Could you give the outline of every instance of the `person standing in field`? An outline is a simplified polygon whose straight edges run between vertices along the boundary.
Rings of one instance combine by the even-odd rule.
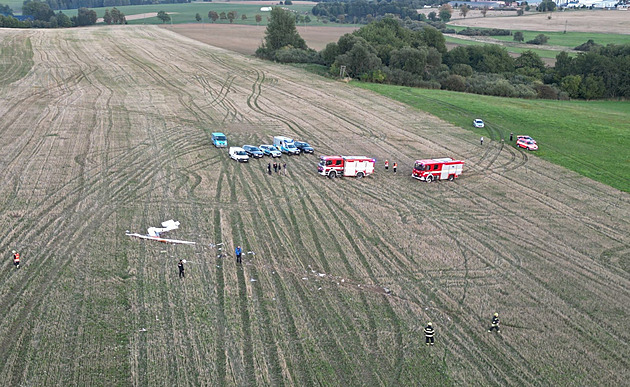
[[[274,173],[275,172],[277,172],[277,169],[278,165],[275,161],[273,164]]]
[[[389,166],[389,161],[387,160],[385,160],[384,167],[385,165],[385,170],[388,170]]]
[[[480,139],[480,144],[483,145],[484,140],[483,135]]]
[[[183,260],[180,259],[180,260],[177,266],[178,266],[179,272],[179,276],[180,278],[184,278],[185,276],[185,272]]]
[[[240,246],[241,245],[237,246],[235,250],[236,258],[236,262],[238,263],[242,263],[241,257],[242,253],[242,250]]]
[[[285,162],[283,165],[284,174],[286,177],[287,171],[287,166]]]
[[[500,328],[499,326],[500,322],[499,318],[498,313],[494,313],[493,317],[492,318],[491,326],[488,330],[488,332],[493,332],[491,331],[497,329],[497,333],[501,333]]]
[[[433,327],[431,322],[428,322],[427,326],[424,328],[424,332],[427,346],[432,345],[430,346],[434,345],[434,337],[435,331]]]
[[[12,251],[13,257],[13,262],[17,270],[18,268],[19,270],[20,262],[20,254],[14,250]]]
[[[393,167],[393,172],[396,173],[397,169],[397,164],[398,163],[394,162]]]
[[[269,162],[267,166],[268,174],[271,175],[271,165]]]

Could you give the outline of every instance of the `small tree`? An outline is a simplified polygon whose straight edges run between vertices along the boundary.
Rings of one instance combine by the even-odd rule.
[[[242,14],[241,19],[243,21],[247,20],[247,16],[246,14]]]
[[[460,15],[464,17],[465,18],[469,12],[470,10],[470,8],[465,4],[460,7]]]
[[[587,75],[582,81],[580,85],[580,93],[581,97],[588,100],[597,98],[601,98],[604,94],[606,89],[602,77],[591,75]]]
[[[106,24],[111,25],[112,21],[112,17],[110,13],[109,9],[106,9],[105,14],[104,12],[103,20]]]
[[[307,14],[304,19],[304,22],[307,24],[311,22],[312,21],[310,17]]]
[[[519,31],[515,31],[513,36],[513,40],[518,42],[522,42],[524,41],[524,37],[523,32]]]
[[[220,19],[223,20],[227,20],[227,16],[225,12],[221,12],[219,16]]]
[[[517,16],[521,16],[524,15],[524,9],[522,8],[518,8],[517,11]]]
[[[437,21],[438,20],[437,15],[435,11],[431,11],[428,15],[429,20],[433,21]]]
[[[219,19],[219,16],[217,12],[215,11],[210,11],[208,14],[208,18],[212,20],[213,24],[215,22]]]
[[[452,8],[449,4],[445,4],[440,7],[439,14],[440,20],[446,23],[449,22],[452,16]]]
[[[256,17],[255,18],[257,25],[259,25],[262,20],[262,16],[258,14],[254,16]]]
[[[545,0],[538,5],[537,10],[540,12],[552,12],[556,10],[556,4],[554,1],[550,0]]]
[[[291,6],[289,5],[293,5],[292,0],[285,0],[284,5]]]
[[[569,75],[561,79],[562,80],[560,85],[562,90],[566,92],[571,98],[579,98],[580,94],[580,87],[582,80],[582,75]]]
[[[237,15],[237,12],[235,11],[230,11],[227,13],[227,17],[231,24],[233,22]]]
[[[195,18],[197,22],[200,22],[202,19],[200,14],[198,13],[196,13]]]
[[[162,10],[158,12],[157,17],[158,19],[162,20],[163,23],[165,23],[171,20],[171,17],[164,11]]]
[[[482,13],[483,17],[486,17],[487,11],[488,13],[489,8],[488,6],[484,6],[481,10],[481,15]]]

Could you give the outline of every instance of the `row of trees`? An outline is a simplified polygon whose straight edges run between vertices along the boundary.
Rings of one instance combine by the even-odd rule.
[[[109,9],[106,9],[103,17],[103,21],[107,24],[109,25],[114,24],[127,24],[126,19],[124,14],[115,7],[110,12]]]
[[[96,23],[97,16],[95,11],[85,8],[79,8],[76,16],[69,17],[62,12],[55,13],[48,4],[39,0],[29,0],[24,2],[22,9],[22,14],[27,18],[24,20],[19,20],[13,16],[12,11],[6,15],[0,15],[0,27],[11,28],[63,28],[92,25]],[[0,6],[3,10],[5,6]]]
[[[517,58],[512,58],[505,48],[497,45],[471,46],[459,46],[447,52],[442,32],[425,23],[408,20],[404,22],[393,18],[385,18],[371,23],[350,34],[346,34],[320,52],[308,49],[295,28],[294,17],[280,9],[273,9],[264,44],[256,51],[259,57],[284,62],[304,62],[317,63],[327,66],[331,75],[340,75],[343,69],[346,75],[366,81],[451,90],[510,97],[537,98],[577,98],[592,99],[606,97],[630,97],[630,72],[619,70],[630,67],[630,45],[601,47],[593,44],[589,45],[591,51],[581,53],[575,58],[570,58],[565,52],[558,55],[556,67],[548,67],[534,51],[526,51]]]
[[[110,7],[132,5],[142,5],[155,4],[156,0],[46,0],[47,4],[54,10],[69,9],[75,9],[83,7],[88,8],[93,8]],[[191,0],[159,0],[159,3],[189,3]]]

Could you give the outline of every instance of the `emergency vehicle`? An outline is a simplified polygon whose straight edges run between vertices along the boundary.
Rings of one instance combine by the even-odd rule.
[[[331,178],[335,178],[338,176],[353,176],[359,178],[370,175],[374,172],[375,159],[362,156],[320,156],[320,161],[318,165],[318,173]]]
[[[412,174],[414,178],[425,181],[429,183],[435,180],[445,179],[452,180],[459,177],[463,170],[464,161],[458,160],[454,160],[450,158],[442,158],[438,159],[432,159],[416,160]]]

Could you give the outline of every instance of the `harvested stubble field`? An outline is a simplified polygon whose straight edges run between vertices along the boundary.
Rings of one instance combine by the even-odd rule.
[[[2,57],[0,77],[1,153],[0,216],[3,255],[0,288],[0,379],[6,385],[297,385],[623,385],[629,375],[630,196],[492,140],[480,147],[477,135],[365,90],[205,45],[157,27],[126,26],[119,28],[0,31],[1,48],[17,55]],[[238,165],[209,143],[212,131],[225,131],[232,144],[267,143],[277,133],[311,141],[319,154],[363,154],[378,158],[379,170],[370,178],[330,180],[315,174],[316,156],[283,157],[290,176],[266,176],[266,159]],[[421,183],[409,177],[414,158],[456,156],[466,160],[465,174],[457,182]],[[195,246],[174,246],[128,239],[124,230],[141,231],[171,217],[183,225],[169,236],[200,242]],[[425,348],[421,327],[432,320],[438,333],[435,347]],[[236,243],[256,253],[237,266],[232,253]],[[485,332],[494,311],[502,313],[502,334]],[[8,253],[14,247],[23,254],[23,268],[13,269]],[[186,279],[178,279],[176,264],[181,257],[189,261]],[[382,170],[383,159],[399,162],[398,175]],[[210,243],[224,242],[228,256],[219,258]],[[487,138],[498,139],[490,123]]]

